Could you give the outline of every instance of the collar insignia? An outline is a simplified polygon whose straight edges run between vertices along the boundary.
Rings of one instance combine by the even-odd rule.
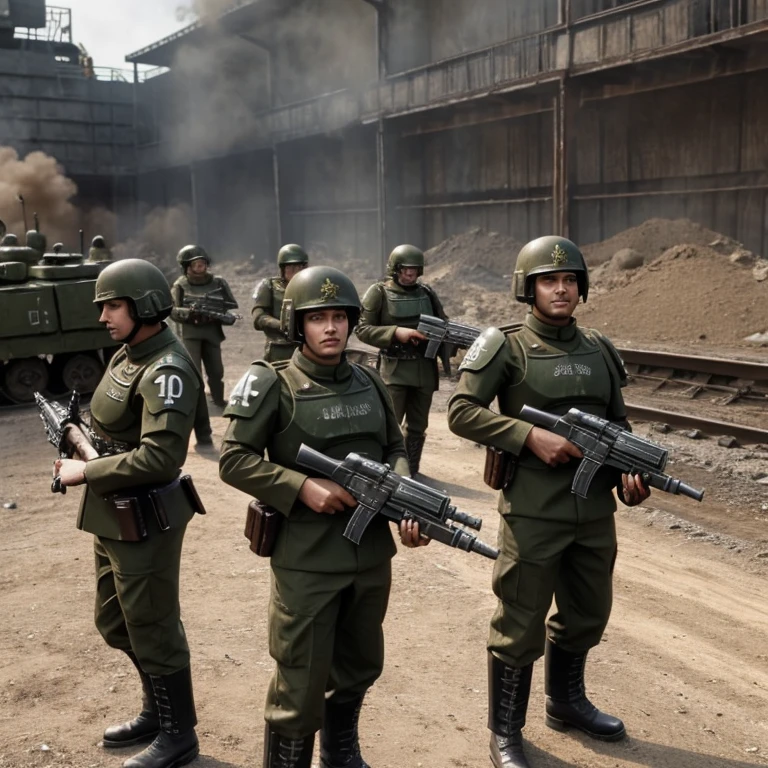
[[[327,277],[325,281],[322,285],[320,291],[320,297],[322,301],[328,301],[336,299],[340,287],[336,284],[331,282]]]
[[[567,254],[562,247],[558,243],[555,247],[552,254],[552,262],[554,266],[561,266],[567,263],[568,259]]]

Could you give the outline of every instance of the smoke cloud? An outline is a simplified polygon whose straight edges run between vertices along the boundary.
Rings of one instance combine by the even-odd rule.
[[[111,241],[115,233],[116,217],[112,212],[100,207],[82,211],[76,204],[77,184],[63,174],[61,167],[54,158],[40,151],[32,152],[22,159],[12,147],[0,146],[0,217],[4,222],[8,231],[17,235],[20,242],[24,242],[25,226],[19,196],[23,197],[26,205],[27,229],[33,229],[33,214],[38,213],[41,231],[47,236],[49,246],[60,240],[71,251],[79,250],[79,228],[87,233],[100,234]]]
[[[118,244],[113,249],[113,254],[116,259],[129,258],[144,258],[157,265],[171,282],[178,277],[178,266],[175,260],[175,255],[181,247],[194,241],[194,221],[191,207],[185,203],[167,208],[159,207],[152,209],[145,214],[143,227],[136,236]]]

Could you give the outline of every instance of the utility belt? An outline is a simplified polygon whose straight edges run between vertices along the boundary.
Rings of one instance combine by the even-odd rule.
[[[180,501],[186,503],[193,513],[207,514],[190,475],[184,475],[163,486],[137,486],[107,497],[107,501],[112,505],[120,531],[121,541],[138,542],[146,540],[148,536],[147,520],[153,516],[160,531],[164,532],[178,525],[180,521],[178,507]]]

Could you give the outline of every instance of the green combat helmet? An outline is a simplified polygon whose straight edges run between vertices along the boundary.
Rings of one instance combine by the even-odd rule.
[[[520,251],[517,258],[512,284],[512,290],[518,302],[534,304],[534,279],[539,275],[558,272],[574,272],[577,278],[579,294],[586,303],[589,289],[589,275],[583,255],[577,246],[568,239],[557,236],[544,236],[529,242]]]
[[[416,267],[418,270],[418,275],[421,276],[424,270],[424,252],[412,245],[405,244],[395,247],[388,257],[387,266],[387,276],[394,278],[401,268],[410,267]]]
[[[281,271],[286,266],[292,264],[306,264],[310,261],[307,254],[301,246],[297,244],[286,244],[279,249],[277,257],[277,264]]]
[[[347,310],[350,334],[358,320],[361,310],[361,303],[354,285],[348,277],[337,269],[330,267],[318,266],[305,269],[295,275],[286,288],[281,311],[281,329],[289,340],[296,342],[301,341],[303,335],[298,324],[298,313],[308,310],[319,309],[342,308]]]
[[[152,325],[161,321],[168,317],[173,305],[169,286],[162,272],[154,264],[142,259],[125,259],[109,265],[100,272],[96,282],[94,303],[99,304],[112,299],[126,299],[133,303],[137,318],[142,324]]]
[[[178,253],[176,258],[182,272],[186,273],[186,270],[192,261],[199,259],[203,259],[210,265],[211,261],[210,257],[202,247],[195,245],[185,245]]]
[[[4,247],[13,246],[18,246],[19,244],[18,238],[15,234],[11,233],[6,233],[0,241],[0,246]]]

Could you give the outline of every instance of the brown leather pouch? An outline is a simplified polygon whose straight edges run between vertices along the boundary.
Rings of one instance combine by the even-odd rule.
[[[250,549],[257,555],[263,557],[270,557],[273,552],[282,521],[282,516],[280,512],[264,504],[258,500],[252,499],[248,506],[246,524],[244,533],[250,544]]]
[[[491,446],[487,446],[483,478],[486,485],[495,490],[503,490],[510,484],[514,476],[516,465],[516,459],[511,453]]]
[[[202,515],[206,514],[206,510],[202,501],[195,487],[191,476],[187,474],[180,476],[179,482],[190,504],[196,513]]]
[[[144,541],[147,537],[147,530],[139,499],[135,497],[116,497],[111,498],[120,532],[121,541],[135,542]]]

